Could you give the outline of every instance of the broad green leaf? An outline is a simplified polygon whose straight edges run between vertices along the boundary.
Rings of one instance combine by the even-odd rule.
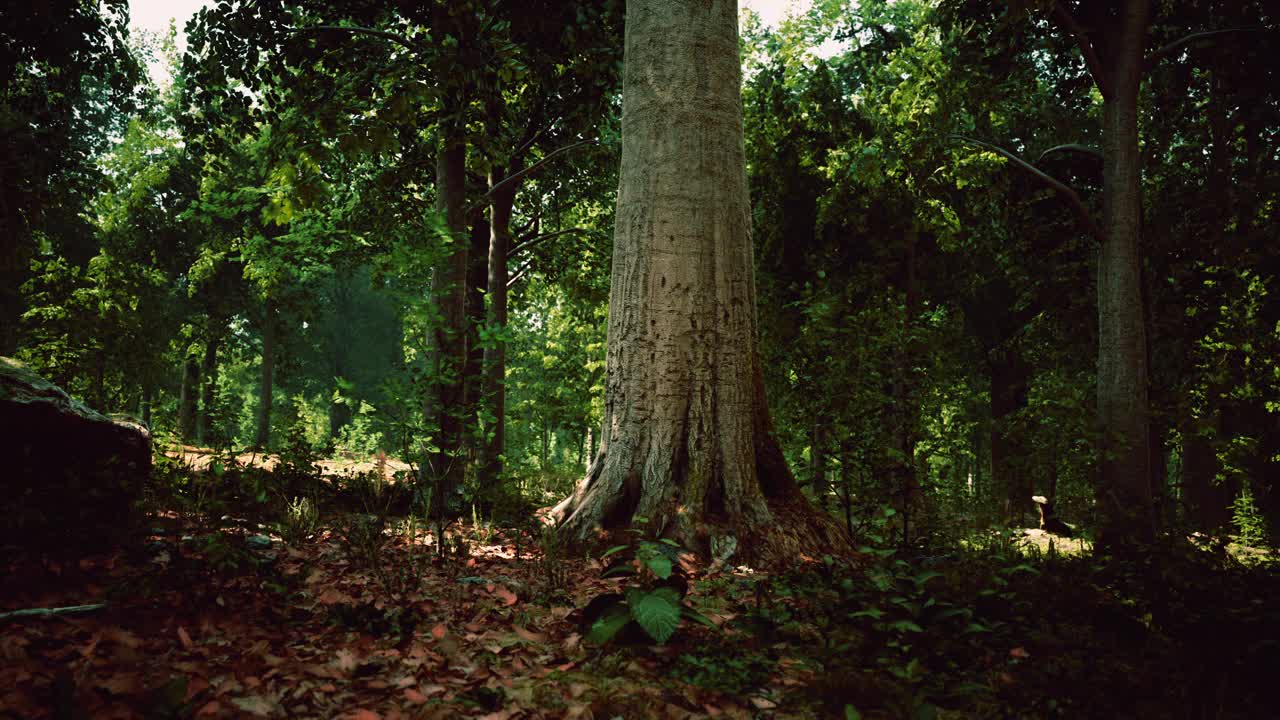
[[[632,616],[646,633],[658,643],[665,643],[674,633],[678,626],[682,611],[678,595],[673,588],[660,587],[648,592],[641,590],[631,590],[627,594]]]
[[[631,612],[624,603],[620,602],[609,607],[592,625],[584,639],[590,644],[603,645],[612,639],[631,619]]]

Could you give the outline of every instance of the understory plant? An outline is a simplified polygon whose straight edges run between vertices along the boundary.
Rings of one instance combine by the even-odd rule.
[[[616,592],[606,593],[593,598],[583,610],[582,623],[585,641],[602,646],[616,639],[626,642],[640,642],[646,637],[657,643],[666,643],[675,633],[684,618],[715,628],[714,624],[684,601],[688,588],[688,579],[679,563],[681,547],[669,538],[645,539],[643,530],[637,527],[628,529],[632,537],[631,542],[610,548],[600,558],[608,563],[604,577],[625,577],[631,579]]]

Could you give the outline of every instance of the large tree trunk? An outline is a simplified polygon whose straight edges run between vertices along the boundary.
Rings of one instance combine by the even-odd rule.
[[[610,298],[604,421],[601,449],[576,491],[556,507],[553,516],[572,541],[585,545],[597,540],[599,530],[626,527],[639,517],[649,519],[651,530],[707,553],[712,535],[734,536],[743,560],[782,563],[831,547],[840,536],[836,525],[813,509],[799,491],[773,435],[756,346],[755,286],[742,131],[736,0],[631,0],[627,2],[623,110],[623,144]]]
[[[1150,471],[1146,346],[1139,243],[1141,212],[1141,164],[1138,133],[1138,102],[1149,13],[1149,0],[1126,0],[1114,27],[1106,29],[1106,59],[1110,69],[1104,92],[1104,238],[1099,257],[1098,282],[1099,344],[1098,375],[1098,408],[1101,434],[1098,495],[1103,517],[1100,540],[1103,546],[1126,547],[1151,540],[1154,533]]]
[[[262,335],[262,355],[260,365],[260,379],[255,444],[256,449],[265,450],[270,443],[275,357],[275,345],[277,330],[275,303],[269,297],[265,304],[261,331]]]
[[[442,325],[435,331],[433,345],[438,375],[434,380],[434,391],[428,405],[427,422],[437,427],[436,451],[428,454],[426,466],[431,475],[433,486],[432,507],[438,519],[446,518],[465,474],[464,439],[465,425],[465,368],[467,359],[466,294],[468,243],[465,207],[465,126],[459,119],[442,123],[443,137],[436,167],[436,210],[443,219],[450,238],[451,252],[435,273],[433,288]],[[453,115],[460,115],[464,105],[459,97],[449,103]]]
[[[482,396],[489,425],[486,437],[480,448],[478,467],[479,484],[483,488],[493,487],[500,480],[504,469],[502,456],[505,451],[505,372],[506,344],[499,339],[490,342],[484,349]],[[488,253],[488,306],[486,322],[491,329],[505,328],[508,316],[508,256],[511,240],[511,218],[518,183],[510,183],[495,192],[490,205],[490,233]],[[490,175],[490,186],[502,181],[501,177]]]

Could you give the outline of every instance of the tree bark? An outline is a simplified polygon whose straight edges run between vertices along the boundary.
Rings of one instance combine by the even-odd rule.
[[[827,478],[826,437],[826,429],[827,423],[824,417],[816,417],[811,429],[810,446],[810,487],[821,506],[825,506],[830,487]]]
[[[1231,517],[1230,505],[1235,495],[1228,483],[1218,483],[1219,461],[1210,438],[1201,433],[1201,423],[1193,420],[1182,428],[1182,448],[1180,484],[1183,503],[1186,508],[1187,522],[1194,529],[1213,534],[1227,524]]]
[[[266,449],[270,443],[275,357],[275,349],[277,329],[275,300],[268,298],[265,303],[261,332],[262,336],[262,355],[260,365],[260,379],[255,440],[255,448],[262,450]]]
[[[1138,103],[1149,14],[1149,0],[1125,0],[1115,26],[1106,30],[1107,81],[1103,88],[1104,238],[1099,257],[1098,284],[1099,346],[1098,373],[1098,409],[1101,434],[1098,495],[1102,511],[1101,544],[1105,547],[1123,548],[1150,541],[1154,535],[1151,488],[1146,345],[1140,255],[1141,195],[1141,163],[1138,132]]]
[[[213,442],[214,405],[216,401],[217,381],[217,356],[223,336],[223,328],[220,323],[211,318],[209,334],[206,339],[205,350],[201,368],[201,379],[202,383],[200,412],[197,424],[197,436],[201,445],[210,446]]]
[[[465,369],[467,357],[466,292],[468,246],[465,207],[465,125],[459,118],[465,105],[459,97],[448,102],[451,119],[441,123],[443,136],[436,166],[436,211],[444,221],[452,250],[435,273],[433,288],[441,322],[434,335],[437,377],[433,379],[434,388],[427,409],[427,424],[436,426],[435,451],[428,453],[426,466],[430,472],[433,485],[432,507],[440,520],[449,514],[465,473],[464,441]]]
[[[490,223],[482,208],[471,211],[468,223],[470,227],[467,264],[466,297],[466,333],[467,337],[466,360],[463,371],[464,415],[468,422],[475,422],[475,429],[481,427],[476,420],[484,405],[484,346],[480,340],[480,332],[486,322],[486,296],[489,290],[488,279],[488,254],[491,238]],[[469,460],[475,459],[477,463],[484,444],[483,438],[468,430],[464,437],[466,448],[465,453]]]
[[[990,407],[992,419],[990,435],[991,475],[996,488],[1003,491],[1005,521],[1024,528],[1035,511],[1031,478],[1026,465],[1026,451],[1020,435],[1012,427],[1014,416],[1027,406],[1030,376],[1030,369],[1015,348],[993,350],[988,356],[990,376]]]
[[[484,349],[482,392],[485,414],[491,424],[481,445],[478,466],[479,486],[486,488],[496,485],[500,480],[504,470],[503,455],[505,451],[505,376],[506,342],[499,339],[490,342]],[[508,320],[508,257],[511,240],[511,220],[518,183],[511,183],[492,193],[490,209],[488,260],[488,304],[486,322],[491,331],[505,328]],[[491,186],[503,179],[492,172],[489,181]]]
[[[626,12],[622,152],[609,311],[602,448],[573,494],[554,508],[553,517],[570,540],[581,545],[596,542],[602,530],[620,529],[646,517],[652,531],[707,554],[713,534],[735,535],[742,560],[764,564],[792,563],[804,553],[815,555],[838,543],[839,527],[804,500],[774,438],[757,350],[753,253],[743,145],[736,0],[628,0]]]
[[[184,360],[182,381],[179,400],[178,423],[178,433],[183,442],[195,442],[198,411],[197,404],[200,368],[197,358],[188,350]]]

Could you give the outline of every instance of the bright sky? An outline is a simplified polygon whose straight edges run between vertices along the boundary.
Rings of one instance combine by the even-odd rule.
[[[176,20],[178,32],[178,50],[183,51],[186,45],[183,29],[186,23],[197,10],[204,6],[212,4],[213,0],[131,0],[131,24],[135,28],[161,34],[167,31],[169,19]],[[766,25],[775,26],[792,9],[798,12],[808,7],[810,0],[739,0],[741,8],[751,8],[760,14]],[[163,69],[152,68],[152,73],[160,80],[166,75]]]
[[[136,27],[155,32],[162,32],[166,30],[170,18],[176,19],[180,37],[180,47],[184,44],[181,31],[187,20],[201,7],[211,4],[212,0],[132,0],[131,5],[132,24]],[[767,25],[776,25],[785,15],[787,10],[793,6],[801,10],[809,5],[809,0],[740,0],[740,7],[753,9],[760,14]]]

